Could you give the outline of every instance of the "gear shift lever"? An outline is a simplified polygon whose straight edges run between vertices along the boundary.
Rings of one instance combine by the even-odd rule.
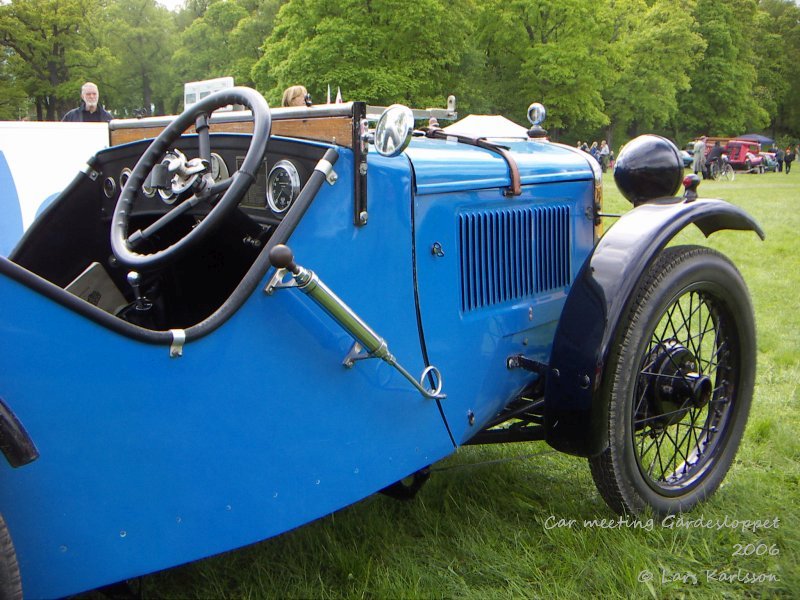
[[[152,307],[152,303],[144,297],[140,289],[141,277],[139,273],[135,271],[130,271],[127,275],[127,281],[133,290],[135,297],[135,307],[137,311],[149,311]]]

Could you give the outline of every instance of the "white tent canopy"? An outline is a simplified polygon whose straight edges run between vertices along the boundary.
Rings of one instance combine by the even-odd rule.
[[[496,115],[470,115],[444,128],[443,131],[455,135],[461,135],[478,138],[480,137],[489,138],[528,138],[527,129],[517,124],[502,116]]]

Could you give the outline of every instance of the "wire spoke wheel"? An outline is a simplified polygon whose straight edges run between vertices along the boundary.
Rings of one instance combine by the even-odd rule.
[[[735,172],[730,164],[725,163],[721,169],[719,179],[722,181],[727,181],[732,182],[735,178]]]
[[[650,485],[667,494],[675,489],[682,490],[687,483],[699,475],[710,460],[724,435],[731,407],[730,385],[725,375],[732,370],[730,344],[726,338],[725,323],[719,319],[713,299],[697,291],[689,291],[677,299],[667,310],[653,332],[641,367],[632,405],[634,451],[639,468]]]
[[[739,273],[725,257],[705,247],[679,247],[666,249],[642,278],[630,308],[619,324],[618,347],[609,358],[603,383],[609,407],[609,448],[589,461],[597,487],[610,506],[621,513],[637,513],[649,506],[659,515],[686,510],[707,497],[719,486],[733,459],[743,432],[752,396],[755,367],[755,332],[749,296]]]

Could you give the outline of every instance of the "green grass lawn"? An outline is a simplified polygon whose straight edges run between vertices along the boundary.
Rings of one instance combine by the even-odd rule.
[[[700,195],[727,199],[752,214],[768,234],[764,243],[752,232],[719,232],[706,241],[696,228],[681,234],[679,243],[707,243],[731,257],[743,273],[752,293],[758,328],[758,376],[754,402],[743,444],[726,480],[713,498],[686,516],[716,526],[665,527],[659,520],[619,523],[596,492],[585,460],[558,454],[543,443],[465,448],[441,464],[414,501],[403,503],[379,495],[295,531],[251,547],[143,578],[142,583],[145,598],[627,598],[687,598],[796,597],[800,588],[800,414],[798,388],[800,377],[800,169],[792,174],[739,175],[734,183],[702,182]],[[617,191],[609,172],[606,185],[606,212],[621,212],[630,208]],[[758,521],[755,525],[734,527],[733,521]],[[605,526],[584,522],[606,518]]]

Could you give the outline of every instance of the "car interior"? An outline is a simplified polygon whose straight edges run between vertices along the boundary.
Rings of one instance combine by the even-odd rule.
[[[94,157],[86,176],[80,175],[34,223],[9,257],[12,261],[56,285],[126,321],[151,330],[188,327],[202,321],[220,307],[235,289],[291,206],[324,152],[324,147],[274,137],[269,140],[267,154],[237,209],[229,213],[222,222],[191,251],[162,266],[139,272],[120,264],[112,250],[109,234],[115,206],[136,162],[151,143],[149,139],[104,149]],[[171,189],[157,189],[146,182],[136,192],[129,219],[129,231],[143,230],[191,195],[191,189],[178,194]],[[215,182],[224,181],[241,166],[252,135],[220,133],[210,135],[212,156],[210,170]],[[150,253],[172,245],[205,218],[209,211],[209,203],[201,203],[190,211],[186,211],[141,244],[140,252]],[[188,158],[198,156],[198,135],[184,135],[174,146]],[[175,156],[169,153],[164,162]]]

